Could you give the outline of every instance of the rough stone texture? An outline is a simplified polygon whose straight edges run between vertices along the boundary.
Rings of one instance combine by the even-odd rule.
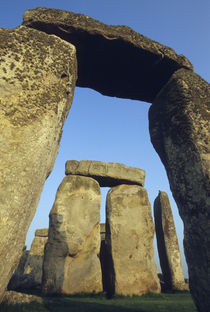
[[[4,295],[3,302],[9,305],[14,305],[18,304],[29,303],[34,302],[43,303],[43,298],[42,298],[39,296],[31,295],[19,292],[13,291],[6,291]],[[18,308],[17,308],[18,310],[20,309]]]
[[[56,37],[23,26],[14,30],[0,29],[0,134],[0,149],[1,153],[0,170],[0,235],[1,239],[0,250],[0,301],[13,271],[20,259],[25,242],[25,237],[37,206],[44,183],[52,169],[57,153],[63,125],[71,105],[76,77],[76,55],[74,46]]]
[[[16,269],[15,268],[15,273],[19,275],[20,275],[24,274],[24,270],[27,259],[28,258],[29,250],[26,250],[26,245],[23,249],[21,258],[20,259],[19,263]]]
[[[27,260],[25,266],[24,270],[24,274],[25,274],[29,276],[30,274],[32,281],[33,279],[34,286],[41,285],[42,281],[42,269],[44,254],[44,248],[48,238],[48,229],[40,229],[35,232],[35,237],[32,243]]]
[[[42,269],[44,253],[44,248],[47,241],[48,235],[48,229],[38,229],[35,233],[35,237],[32,243],[30,251],[24,250],[19,264],[12,277],[8,285],[8,290],[17,290],[31,288],[36,286],[40,286],[42,282]]]
[[[107,219],[106,220],[106,242],[109,260],[107,266],[109,269],[109,277],[108,287],[109,295],[117,294],[128,295],[140,295],[151,292],[156,293],[160,293],[160,285],[157,273],[157,268],[154,261],[153,239],[154,235],[154,227],[151,213],[151,209],[146,190],[139,186],[121,185],[113,188],[108,192],[106,206]]]
[[[167,193],[160,191],[154,202],[154,208],[155,226],[157,243],[160,262],[161,267],[163,275],[164,287],[166,291],[175,290],[187,290],[187,286],[185,283],[184,276],[181,264],[181,259],[178,241],[174,221],[170,204],[169,199]]]
[[[70,160],[66,162],[66,169],[65,171],[66,175],[72,174],[75,175],[88,176],[93,178],[98,181],[101,187],[111,187],[116,186],[122,184],[136,184],[144,186],[145,175],[145,171],[141,169],[133,167],[129,167],[119,163],[107,163],[99,161],[82,160],[81,162],[74,160]]]
[[[177,55],[174,50],[137,33],[127,26],[112,26],[106,25],[90,17],[65,11],[45,8],[39,8],[26,11],[23,22],[24,25],[38,29],[48,33],[52,33],[72,43],[76,46],[78,61],[78,76],[77,85],[81,87],[89,87],[105,95],[134,99],[151,102],[173,73],[180,68],[184,67],[192,69],[190,62],[182,55]]]
[[[102,289],[102,282],[100,262],[98,255],[100,251],[100,213],[101,197],[99,184],[93,178],[72,175],[65,177],[58,189],[53,207],[50,213],[49,237],[45,249],[43,269],[43,280],[42,289],[44,293],[64,293],[66,294],[100,292]]]
[[[177,204],[181,216],[184,223],[184,243],[186,259],[188,264],[190,289],[199,312],[209,312],[210,302],[210,226],[209,222],[210,218],[210,186],[209,182],[210,174],[209,137],[210,89],[209,84],[196,74],[183,69],[176,72],[158,95],[150,109],[149,115],[151,140],[163,163],[166,169],[172,192]]]
[[[15,290],[19,288],[21,288],[23,279],[25,265],[28,257],[29,251],[30,250],[26,250],[26,245],[23,249],[21,258],[20,259],[19,263],[17,267],[13,273],[11,278],[8,284],[7,289],[10,290]],[[24,275],[24,279],[25,281],[25,277]]]

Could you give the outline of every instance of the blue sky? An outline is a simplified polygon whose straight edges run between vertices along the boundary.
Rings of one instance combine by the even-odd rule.
[[[182,244],[183,236],[183,226],[175,203],[172,197],[164,167],[151,144],[148,129],[148,110],[151,104],[138,101],[113,98],[103,96],[93,90],[82,88],[76,88],[73,103],[65,125],[58,155],[53,171],[46,182],[37,211],[28,233],[26,242],[29,248],[37,228],[48,227],[48,215],[54,201],[56,191],[64,176],[65,160],[72,159],[80,160],[85,159],[109,162],[118,162],[146,170],[145,187],[148,191],[149,199],[152,207],[159,190],[167,192],[170,199],[180,245],[185,276],[187,276],[187,269],[185,264]],[[61,0],[57,1],[37,0],[8,0],[2,2],[0,8],[0,26],[6,28],[14,28],[22,23],[22,16],[27,9],[38,7],[48,7],[61,9],[84,14],[111,25],[128,25],[136,31],[152,39],[172,48],[179,54],[184,54],[193,63],[195,72],[208,81],[210,77],[209,71],[210,67],[210,38],[209,34],[210,26],[210,0],[204,0],[200,1],[196,0],[101,0]],[[102,190],[102,198],[101,221],[105,221],[105,200],[107,188]]]

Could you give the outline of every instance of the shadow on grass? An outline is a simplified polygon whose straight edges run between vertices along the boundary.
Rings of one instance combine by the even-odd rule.
[[[134,308],[130,306],[123,307],[123,298],[118,299],[117,302],[115,298],[109,300],[103,295],[90,296],[82,295],[77,296],[67,296],[57,297],[57,299],[53,298],[52,301],[50,297],[45,299],[45,307],[51,312],[55,312],[59,311],[66,312],[72,311],[71,312],[124,312],[154,312],[152,311],[145,310],[138,308]],[[121,301],[120,305],[118,301]]]
[[[0,306],[0,312],[46,312],[50,311],[46,309],[43,303],[31,302],[31,303],[13,304],[8,305],[7,303],[1,303]]]

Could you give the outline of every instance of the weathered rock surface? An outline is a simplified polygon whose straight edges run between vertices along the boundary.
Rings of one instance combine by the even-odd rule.
[[[29,276],[30,274],[32,281],[33,279],[34,286],[41,285],[42,281],[42,269],[44,254],[44,250],[48,237],[48,229],[40,229],[35,231],[35,237],[32,243],[27,260],[25,266],[24,270],[24,274],[28,275]]]
[[[19,292],[13,291],[6,291],[4,295],[3,302],[9,305],[14,305],[18,304],[29,303],[34,302],[43,303],[43,298],[39,296],[31,295]]]
[[[8,290],[17,290],[31,288],[36,286],[40,286],[42,282],[42,269],[44,253],[44,248],[47,241],[48,235],[48,229],[38,229],[35,233],[35,237],[32,243],[30,251],[24,250],[19,264],[12,277],[8,285]]]
[[[185,282],[184,276],[181,264],[181,259],[178,241],[174,221],[170,204],[169,199],[167,193],[160,191],[154,202],[154,208],[155,226],[157,243],[160,262],[161,267],[163,276],[164,286],[164,290],[168,291],[173,290],[187,290],[187,286]]]
[[[55,34],[76,46],[78,62],[78,76],[77,85],[81,87],[88,87],[106,95],[152,102],[157,94],[175,71],[183,67],[192,69],[190,62],[182,55],[177,55],[174,50],[137,33],[127,26],[114,26],[106,25],[90,17],[65,11],[45,8],[36,8],[38,9],[28,10],[24,15],[23,25],[35,28],[51,34]]]
[[[49,235],[45,250],[43,269],[43,280],[42,289],[44,293],[64,293],[66,294],[100,292],[102,289],[102,282],[100,262],[98,255],[100,251],[100,207],[101,203],[100,186],[93,178],[72,175],[65,177],[58,189],[53,207],[50,213],[50,218]]]
[[[0,302],[12,274],[20,259],[25,242],[25,237],[35,212],[45,180],[52,170],[57,153],[63,125],[71,105],[76,77],[76,58],[74,46],[56,37],[23,26],[14,30],[0,29],[0,60],[1,64],[0,71],[0,149],[1,153],[0,172],[0,235],[1,239],[0,250]]]
[[[154,227],[151,213],[151,209],[146,190],[139,186],[120,185],[111,189],[108,193],[107,197],[106,208],[107,217],[106,222],[106,242],[109,260],[107,266],[109,268],[108,277],[109,281],[108,286],[109,295],[117,294],[128,295],[140,295],[151,292],[156,293],[160,293],[160,285],[157,273],[157,268],[154,261],[153,241],[154,233]]]
[[[26,246],[25,246],[22,252],[22,256],[21,257],[18,265],[16,269],[15,268],[15,273],[19,275],[20,275],[24,274],[24,270],[27,259],[29,254],[29,250],[26,249]]]
[[[141,169],[133,167],[129,167],[119,163],[107,163],[99,161],[81,160],[83,161],[70,160],[66,162],[66,169],[65,171],[66,175],[72,174],[74,175],[78,175],[91,177],[98,181],[101,187],[111,187],[116,186],[122,184],[132,184],[144,186],[145,175],[145,171]]]
[[[210,89],[209,84],[196,74],[183,69],[176,72],[158,95],[150,109],[149,115],[151,140],[162,161],[165,166],[173,195],[176,201],[181,216],[184,223],[184,240],[185,254],[188,265],[190,289],[199,312],[209,312],[210,302],[210,221],[210,186],[209,182],[210,178],[210,155],[209,137]]]
[[[26,281],[24,273],[24,270],[27,259],[28,258],[29,250],[26,250],[26,246],[25,246],[22,252],[22,255],[20,259],[19,263],[17,267],[13,273],[11,278],[7,286],[7,289],[10,290],[15,290],[21,288],[23,284],[23,280]],[[24,286],[26,284],[25,282]]]

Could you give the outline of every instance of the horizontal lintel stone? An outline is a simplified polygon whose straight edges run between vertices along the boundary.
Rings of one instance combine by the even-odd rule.
[[[107,25],[88,16],[61,10],[45,8],[38,8],[25,11],[23,21],[23,25],[34,28],[49,34],[53,34],[71,43],[76,47],[78,64],[78,75],[77,86],[91,88],[105,95],[144,101],[151,103],[175,71],[181,68],[193,70],[193,66],[185,56],[177,54],[173,49],[148,38],[136,32],[127,26],[119,26]]]
[[[137,185],[144,186],[145,174],[144,170],[138,168],[125,166],[124,164],[118,163],[107,163],[99,161],[81,160],[83,161],[70,160],[66,162],[66,167],[65,171],[66,175],[79,175],[84,176],[91,177],[98,181],[101,187],[111,187],[123,184]]]

